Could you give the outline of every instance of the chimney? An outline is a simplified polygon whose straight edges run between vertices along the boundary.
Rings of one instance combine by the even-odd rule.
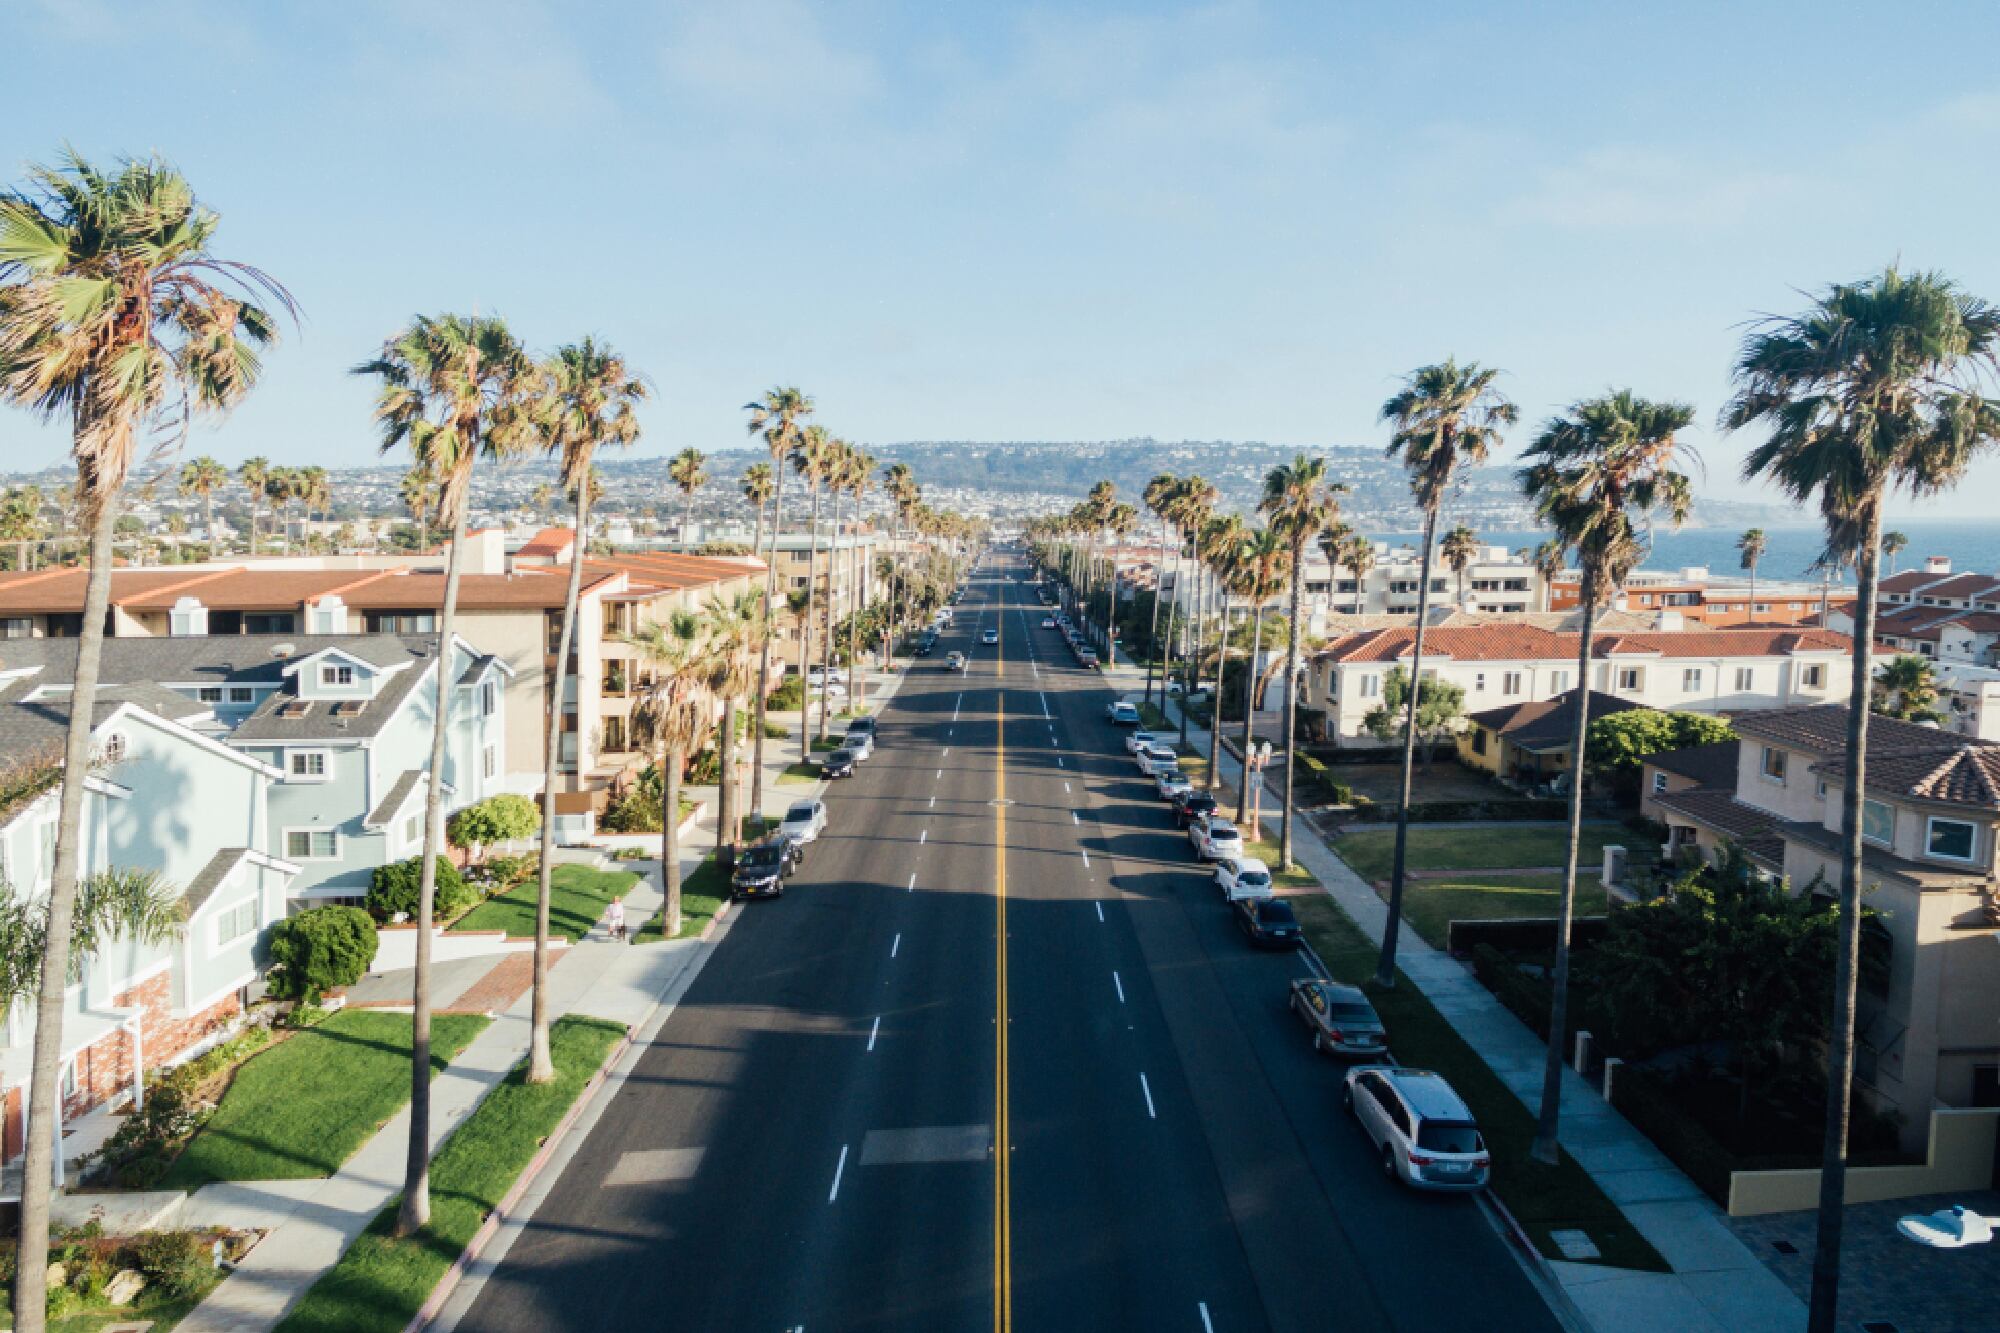
[[[348,632],[348,610],[343,599],[336,594],[328,593],[308,605],[308,632],[315,634],[344,634]]]
[[[198,598],[190,595],[183,595],[177,599],[169,614],[169,632],[171,637],[201,637],[209,634],[208,610]]]
[[[1925,562],[1925,572],[1929,574],[1946,575],[1951,574],[1952,564],[1951,557],[1942,555],[1927,556]]]

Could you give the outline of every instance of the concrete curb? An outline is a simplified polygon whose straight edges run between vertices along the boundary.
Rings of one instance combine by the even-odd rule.
[[[1502,1200],[1491,1189],[1484,1189],[1474,1196],[1488,1222],[1517,1252],[1517,1260],[1540,1291],[1551,1312],[1566,1329],[1581,1332],[1594,1328],[1570,1297],[1546,1259]]]
[[[468,1266],[475,1260],[554,1155],[568,1133],[606,1081],[608,1073],[633,1042],[633,1028],[628,1026],[625,1035],[611,1048],[562,1119],[493,1210],[484,1221],[405,1329],[405,1333],[418,1333],[437,1317],[461,1280]]]

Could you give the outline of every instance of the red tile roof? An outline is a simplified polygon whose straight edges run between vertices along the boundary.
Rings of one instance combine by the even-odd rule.
[[[1847,652],[1850,642],[1848,636],[1812,627],[1756,627],[1608,633],[1593,638],[1594,658],[1634,655],[1718,658],[1784,656],[1799,652]],[[1425,635],[1425,655],[1461,661],[1514,661],[1574,659],[1578,646],[1578,635],[1523,625],[1493,624],[1475,626],[1430,628]],[[1341,662],[1395,662],[1411,655],[1415,627],[1399,627],[1355,633],[1333,641],[1314,659]]]
[[[516,555],[534,558],[553,558],[565,555],[574,543],[574,528],[565,527],[548,527],[539,531],[517,551]]]

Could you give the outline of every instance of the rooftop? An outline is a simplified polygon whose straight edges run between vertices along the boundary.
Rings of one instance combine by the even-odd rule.
[[[1847,652],[1850,640],[1844,635],[1816,628],[1754,627],[1739,629],[1691,629],[1676,631],[1610,632],[1593,639],[1593,658],[1632,656],[1719,658],[1786,656],[1801,652]],[[1445,626],[1426,630],[1425,656],[1460,661],[1514,661],[1575,660],[1579,635],[1516,623],[1494,623],[1474,626]],[[1358,633],[1334,641],[1314,657],[1314,661],[1394,663],[1411,656],[1415,631],[1413,625]]]

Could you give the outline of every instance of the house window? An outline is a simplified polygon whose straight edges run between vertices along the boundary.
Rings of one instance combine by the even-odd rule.
[[[492,716],[497,710],[497,692],[493,683],[489,681],[482,683],[480,690],[480,708],[482,716]]]
[[[406,844],[415,844],[420,840],[421,832],[421,815],[412,813],[403,822],[403,839]]]
[[[233,686],[228,689],[228,701],[232,704],[249,704],[254,702],[255,696],[254,692],[250,687]]]
[[[1803,670],[1802,679],[1803,687],[1811,689],[1817,689],[1823,686],[1825,669],[1823,665],[1816,664],[1806,666]]]
[[[31,618],[7,618],[0,621],[0,638],[13,639],[33,637],[34,623]]]
[[[1928,855],[1937,858],[1968,862],[1972,860],[1976,841],[1975,826],[1969,822],[1933,817],[1927,823],[1926,846]]]
[[[1487,754],[1487,734],[1484,729],[1474,727],[1471,734],[1471,747],[1474,753],[1482,755]]]
[[[196,697],[199,702],[207,704],[220,704],[223,699],[223,691],[221,687],[198,687]]]
[[[1826,797],[1828,789],[1825,780],[1822,778],[1817,780],[1816,785],[1816,797],[1823,801]]]
[[[296,750],[289,753],[288,772],[291,778],[299,780],[323,780],[329,776],[330,765],[328,752],[321,750]]]
[[[106,737],[100,756],[102,762],[106,764],[115,764],[123,762],[127,753],[127,738],[123,733],[113,732]]]
[[[217,949],[224,948],[254,933],[259,927],[258,901],[253,896],[218,914],[215,926],[215,944]]]
[[[1566,691],[1568,687],[1568,676],[1566,671],[1553,671],[1548,674],[1551,691],[1555,693],[1560,693]]]
[[[1767,614],[1770,610],[1770,604],[1759,603],[1754,605],[1753,610],[1754,614]]]
[[[1486,688],[1486,676],[1484,672],[1475,673],[1474,692],[1484,692]]]
[[[1380,677],[1372,674],[1366,674],[1361,677],[1361,697],[1366,698],[1378,697],[1380,691]]]
[[[1507,696],[1519,695],[1522,691],[1522,674],[1518,672],[1503,673],[1502,690],[1503,694]]]
[[[334,829],[301,828],[285,830],[286,859],[296,861],[338,860],[339,852],[338,832]]]
[[[1753,690],[1755,673],[1753,668],[1736,668],[1735,677],[1735,689],[1740,692],[1747,692]]]
[[[1635,691],[1641,688],[1641,671],[1636,668],[1621,668],[1618,673],[1618,688],[1622,690],[1630,690]]]
[[[1655,795],[1668,793],[1668,773],[1655,771],[1652,776],[1652,791]]]
[[[496,746],[489,743],[482,750],[482,776],[489,779],[495,776],[497,769],[497,757]]]
[[[1787,751],[1769,746],[1763,748],[1761,762],[1761,770],[1764,777],[1781,785],[1786,781]]]
[[[351,686],[354,682],[354,672],[352,666],[328,664],[320,668],[320,685],[325,686]]]
[[[1683,690],[1687,692],[1699,692],[1702,687],[1703,671],[1698,668],[1686,668],[1683,672]]]
[[[1862,816],[1862,835],[1864,840],[1884,846],[1893,845],[1895,811],[1889,804],[1864,797]]]

